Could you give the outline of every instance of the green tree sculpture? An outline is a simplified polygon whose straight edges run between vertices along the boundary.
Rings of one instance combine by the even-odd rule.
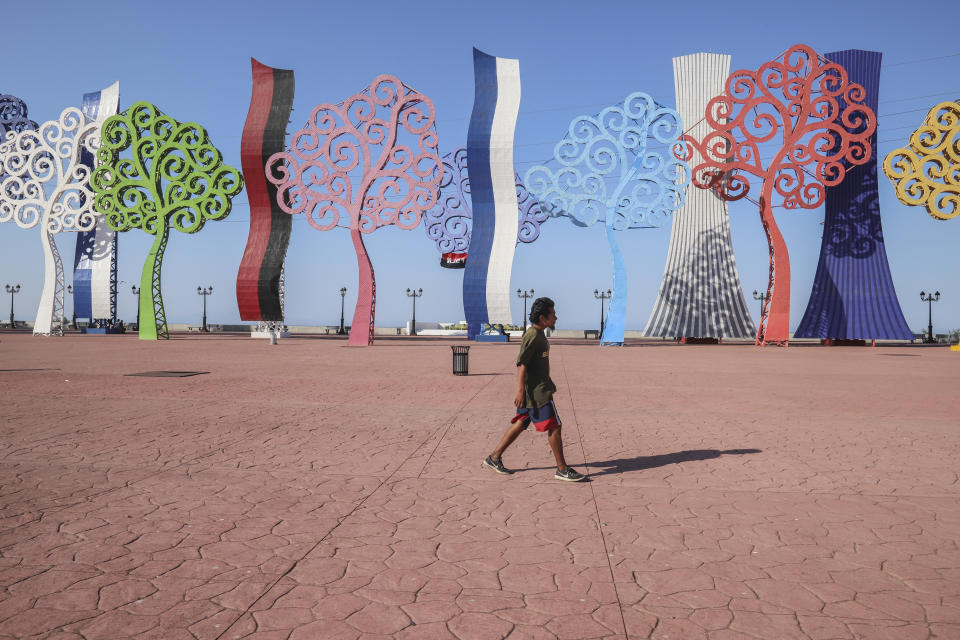
[[[194,122],[181,123],[163,113],[153,104],[141,101],[105,121],[102,128],[102,143],[98,153],[98,165],[92,176],[91,186],[96,195],[94,208],[105,216],[108,226],[118,232],[139,228],[156,237],[144,263],[140,289],[151,294],[140,296],[139,319],[139,338],[147,340],[169,337],[161,295],[161,276],[162,258],[171,227],[185,233],[195,233],[203,228],[206,220],[219,220],[228,216],[232,206],[231,199],[243,189],[243,178],[238,170],[223,163],[221,153],[211,142],[205,129]]]

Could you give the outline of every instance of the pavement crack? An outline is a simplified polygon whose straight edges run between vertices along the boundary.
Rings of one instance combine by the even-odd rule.
[[[602,523],[595,491],[592,481],[588,481],[596,516],[597,529],[602,541],[611,581],[616,598],[625,639],[629,640],[629,633],[626,625],[623,605],[620,599],[619,591],[616,587],[616,581],[610,551],[602,527]],[[579,422],[576,411],[576,404],[571,389],[564,360],[561,356],[558,360],[563,373],[564,383],[571,406],[574,427],[577,431],[577,436],[584,462],[585,470],[589,470],[582,434],[579,428]]]

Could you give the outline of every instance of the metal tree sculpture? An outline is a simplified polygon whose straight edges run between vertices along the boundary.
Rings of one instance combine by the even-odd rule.
[[[960,100],[952,102],[943,102],[933,107],[928,113],[921,127],[912,133],[907,147],[895,149],[883,159],[883,172],[894,184],[897,197],[902,203],[913,206],[923,205],[931,217],[941,220],[953,219],[960,216]],[[960,343],[951,346],[951,350],[960,352]]]
[[[90,170],[81,160],[81,151],[95,152],[98,144],[98,127],[96,121],[87,119],[80,110],[72,107],[64,110],[59,119],[45,122],[36,130],[9,131],[0,148],[0,223],[13,219],[20,228],[40,227],[44,255],[45,277],[33,334],[49,335],[55,333],[61,334],[64,303],[64,275],[62,261],[53,236],[62,231],[88,231],[96,225],[96,218],[92,208],[93,200],[89,185]]]
[[[441,256],[441,266],[448,268],[464,268],[471,237],[472,210],[470,202],[470,181],[467,164],[467,150],[465,146],[443,155],[442,159],[444,175],[440,183],[440,200],[436,206],[424,214],[424,227],[427,237],[434,241]],[[532,243],[539,237],[541,224],[549,217],[541,208],[538,201],[525,187],[519,176],[515,174],[519,216],[517,243]]]
[[[636,92],[627,96],[622,105],[608,107],[595,116],[581,115],[572,121],[566,136],[556,145],[553,160],[559,167],[539,165],[528,170],[525,179],[530,190],[539,199],[541,207],[551,216],[565,216],[578,226],[588,226],[603,221],[613,260],[613,293],[604,324],[601,344],[622,345],[624,341],[627,290],[625,265],[613,232],[630,228],[658,227],[684,202],[685,188],[689,180],[689,170],[685,162],[676,157],[676,146],[682,131],[681,119],[675,110],[661,106],[648,94]],[[651,140],[660,144],[660,148],[650,148]]]
[[[37,123],[28,117],[28,109],[26,103],[21,99],[15,96],[7,94],[0,94],[0,143],[6,138],[8,132],[12,132],[19,133],[27,129],[38,129]]]
[[[728,77],[724,92],[707,103],[705,118],[712,131],[699,141],[685,135],[688,159],[696,149],[704,160],[693,169],[694,186],[714,189],[722,198],[733,201],[747,196],[752,185],[743,174],[750,174],[762,181],[759,205],[761,219],[767,236],[770,255],[768,289],[755,343],[787,343],[789,338],[790,271],[787,247],[773,217],[773,199],[776,195],[787,209],[818,207],[824,201],[825,187],[841,183],[849,165],[864,165],[871,157],[870,139],[877,125],[873,110],[864,104],[865,92],[861,85],[850,82],[845,68],[822,58],[807,45],[794,45],[780,58],[763,64],[757,71],[737,70]],[[759,145],[773,141],[782,129],[782,143],[765,162]]]
[[[960,100],[943,102],[933,107],[928,113],[921,127],[912,133],[907,147],[895,149],[887,155],[883,162],[883,172],[894,184],[897,197],[901,203],[913,206],[923,205],[931,217],[942,220],[947,220],[960,216]]]
[[[151,292],[150,296],[139,296],[139,339],[155,340],[160,336],[169,338],[161,294],[161,275],[162,259],[171,227],[185,233],[197,233],[208,220],[220,220],[228,216],[232,206],[232,198],[242,190],[243,180],[238,170],[223,163],[221,153],[212,143],[205,128],[193,122],[181,123],[163,113],[151,103],[140,101],[118,114],[107,119],[102,128],[102,145],[98,153],[98,164],[90,184],[96,193],[95,209],[105,215],[109,226],[120,233],[138,227],[155,238],[144,265],[140,286],[141,290]]]
[[[311,226],[322,231],[347,223],[357,256],[359,285],[358,296],[349,338],[350,345],[369,345],[373,343],[376,293],[373,267],[363,243],[362,235],[391,224],[410,230],[418,225],[423,212],[436,204],[436,192],[443,172],[438,154],[434,106],[429,98],[411,89],[392,75],[380,75],[363,91],[338,104],[322,103],[314,108],[305,126],[292,135],[290,150],[270,156],[267,165],[267,177],[277,188],[277,203],[289,214],[304,213]]]

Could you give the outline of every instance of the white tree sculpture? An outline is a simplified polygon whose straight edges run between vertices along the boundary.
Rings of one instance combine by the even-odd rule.
[[[81,151],[85,149],[95,155],[99,144],[98,122],[87,118],[78,108],[64,109],[59,119],[45,122],[36,130],[10,131],[0,145],[0,223],[13,219],[19,227],[27,229],[40,225],[45,268],[44,282],[33,334],[61,334],[64,303],[64,271],[54,236],[61,231],[88,231],[96,225],[97,217],[93,209],[94,196],[89,185],[91,169],[81,162]]]

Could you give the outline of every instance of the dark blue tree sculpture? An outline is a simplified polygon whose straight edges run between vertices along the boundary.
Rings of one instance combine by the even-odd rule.
[[[467,164],[467,149],[462,147],[443,155],[442,160],[444,173],[440,186],[440,198],[437,206],[425,213],[423,226],[428,237],[434,241],[441,256],[441,266],[448,268],[463,268],[468,255],[472,228],[472,212],[470,194],[470,181]],[[541,224],[550,216],[541,209],[538,201],[526,188],[517,174],[516,183],[519,217],[517,243],[532,243],[539,237]]]
[[[0,142],[4,139],[9,131],[18,133],[27,129],[36,130],[38,126],[36,122],[29,119],[27,105],[23,100],[15,96],[7,94],[0,94]]]
[[[613,232],[631,228],[659,227],[683,203],[690,174],[688,165],[677,157],[674,148],[682,133],[681,118],[675,110],[661,106],[648,94],[637,92],[629,95],[621,105],[608,107],[595,116],[582,115],[573,120],[565,137],[557,144],[550,164],[531,167],[525,177],[526,184],[550,217],[566,216],[575,224],[584,227],[603,221],[613,260],[613,293],[601,336],[601,344],[622,345],[624,341],[626,306],[626,268]]]
[[[912,339],[912,333],[905,320],[897,298],[885,250],[879,205],[876,139],[878,134],[874,133],[871,139],[872,155],[869,163],[847,167],[846,177],[842,183],[826,188],[824,229],[819,261],[811,294],[806,310],[794,334],[796,338],[848,339]],[[864,103],[876,112],[882,53],[878,52],[848,50],[824,54],[826,58],[847,70],[850,81],[862,85],[866,93]]]

